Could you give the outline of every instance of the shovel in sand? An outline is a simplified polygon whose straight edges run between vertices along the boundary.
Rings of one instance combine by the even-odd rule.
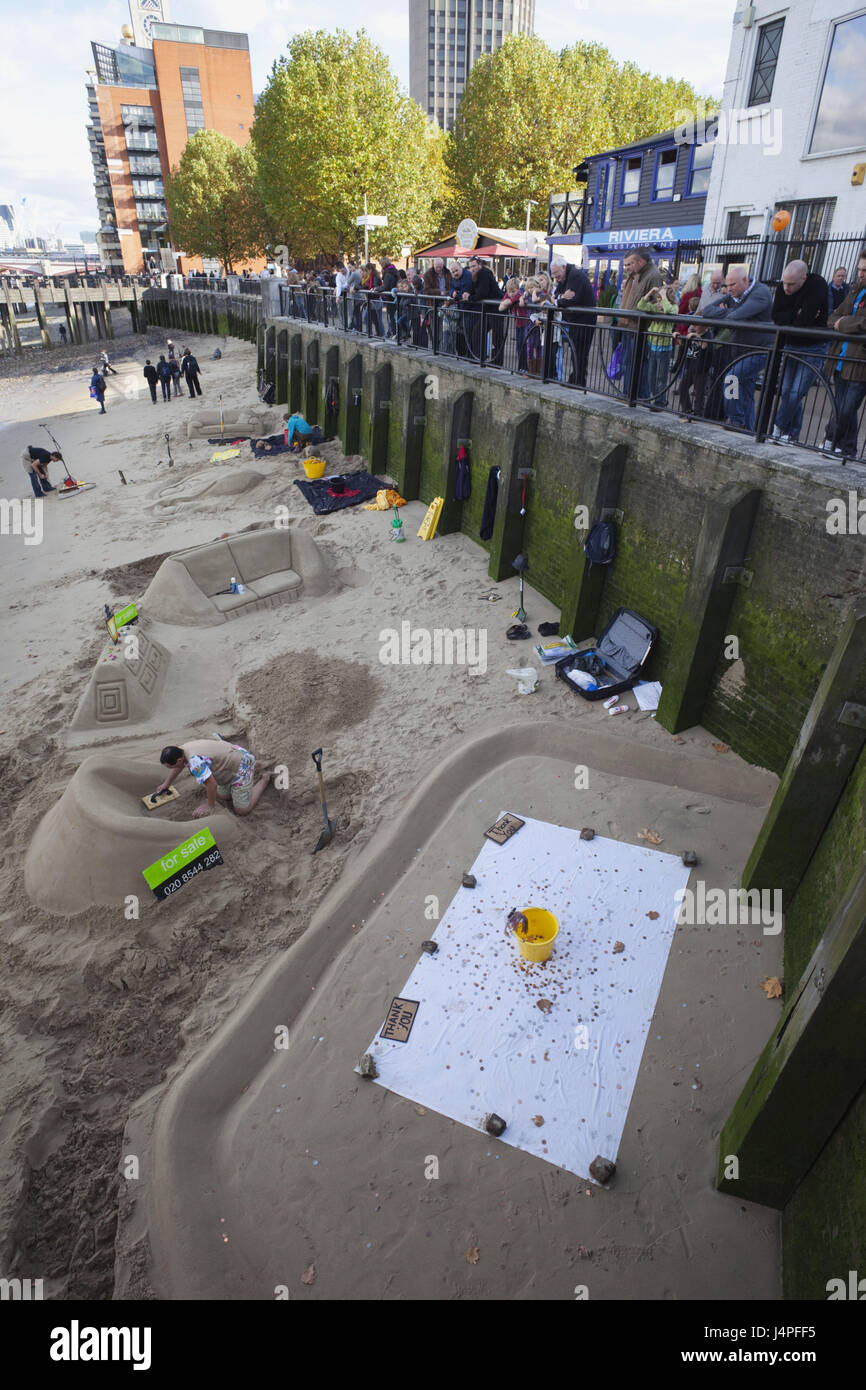
[[[317,770],[323,817],[325,826],[313,851],[313,855],[326,847],[332,841],[336,828],[336,822],[329,819],[325,796],[325,792],[322,771],[322,762],[323,750],[320,748],[311,754]]]

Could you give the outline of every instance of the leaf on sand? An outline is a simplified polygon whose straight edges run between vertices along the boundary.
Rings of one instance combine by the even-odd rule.
[[[658,919],[659,915],[658,911],[650,911],[645,914],[650,920],[654,920]]]
[[[480,1251],[478,1247],[473,1246],[468,1249],[466,1253],[466,1259],[469,1264],[476,1265],[479,1261],[480,1255]]]
[[[725,753],[730,751],[729,744],[714,742],[711,746],[716,751],[720,753]]]
[[[623,952],[625,948],[624,943],[620,941],[616,941],[613,946],[612,951],[613,954],[617,954]]]
[[[537,1007],[546,1014],[548,1014],[553,1006],[552,1001],[546,998],[542,998],[537,1001]]]
[[[663,839],[658,833],[653,830],[645,828],[638,832],[637,838],[650,844],[657,845],[663,843]]]
[[[535,1115],[537,1116],[532,1117],[532,1123],[537,1127],[541,1127],[544,1123],[544,1117],[540,1115]]]
[[[759,986],[764,992],[768,999],[777,998],[782,996],[782,986],[778,977],[773,976],[764,979]]]
[[[316,1280],[316,1270],[314,1265],[310,1265],[301,1277],[301,1282],[306,1285],[313,1285]]]

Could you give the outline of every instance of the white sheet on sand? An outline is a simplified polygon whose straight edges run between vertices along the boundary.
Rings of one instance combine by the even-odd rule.
[[[400,997],[420,1002],[408,1042],[374,1038],[370,1046],[383,1087],[476,1129],[491,1111],[508,1121],[501,1142],[526,1150],[586,1179],[596,1154],[616,1160],[644,1046],[666,964],[677,913],[675,893],[686,886],[688,873],[677,856],[600,837],[581,841],[579,832],[524,817],[526,825],[502,847],[486,839],[471,869],[478,881],[476,889],[460,888],[432,934],[439,948],[435,955],[422,954]],[[545,964],[522,963],[516,939],[505,925],[510,909],[541,906],[553,912],[561,925],[552,958]],[[549,1010],[538,1007],[538,1000],[551,1001]]]

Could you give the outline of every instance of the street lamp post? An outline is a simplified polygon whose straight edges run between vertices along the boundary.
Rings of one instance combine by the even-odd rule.
[[[530,229],[531,207],[537,205],[537,200],[528,200],[527,205],[525,248],[526,255],[525,258],[525,274],[529,272],[529,258],[528,253]]]

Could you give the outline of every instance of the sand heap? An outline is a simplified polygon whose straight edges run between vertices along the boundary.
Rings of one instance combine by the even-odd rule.
[[[34,903],[48,912],[69,915],[97,905],[116,905],[120,915],[126,895],[137,894],[143,902],[152,896],[141,874],[145,868],[208,825],[219,847],[235,843],[244,831],[230,812],[216,810],[205,819],[171,819],[170,812],[183,815],[190,803],[170,803],[155,811],[147,811],[139,798],[153,792],[162,779],[158,762],[126,759],[100,753],[87,758],[73,775],[58,803],[40,820],[25,858],[25,890]]]

